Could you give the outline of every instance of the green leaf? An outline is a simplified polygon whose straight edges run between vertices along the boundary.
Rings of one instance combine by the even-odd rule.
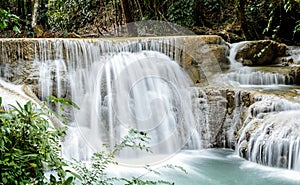
[[[62,184],[64,185],[68,185],[72,184],[72,183],[74,179],[72,176],[70,177],[66,178],[68,179]]]
[[[5,185],[7,182],[8,182],[6,178],[4,177],[3,176],[2,181]]]
[[[55,183],[56,183],[56,180],[55,175],[54,177],[51,173],[50,178],[50,182]]]
[[[71,174],[76,178],[80,180],[82,180],[81,176],[74,172],[69,170],[66,170],[66,172]]]
[[[30,166],[34,168],[38,167],[36,166],[38,165],[34,163],[30,163]]]

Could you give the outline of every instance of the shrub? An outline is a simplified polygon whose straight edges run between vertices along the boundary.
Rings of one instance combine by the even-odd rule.
[[[0,184],[40,184],[44,182],[45,178],[45,172],[51,169],[56,173],[60,181],[64,180],[66,173],[63,169],[64,163],[60,156],[60,149],[59,145],[60,137],[65,134],[64,129],[56,129],[51,125],[44,112],[29,101],[22,107],[18,102],[16,107],[11,105],[12,109],[8,111],[2,110],[0,112],[0,170]]]
[[[3,30],[11,31],[11,30],[15,32],[16,33],[20,33],[19,26],[19,17],[13,14],[12,14],[8,11],[1,9],[0,10],[0,31]]]

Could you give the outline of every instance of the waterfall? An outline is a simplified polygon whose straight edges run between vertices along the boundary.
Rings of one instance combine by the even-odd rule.
[[[264,72],[260,71],[255,68],[251,67],[243,66],[241,62],[237,61],[235,57],[238,51],[243,48],[243,46],[252,41],[245,41],[243,42],[235,43],[230,45],[231,48],[230,51],[229,59],[230,63],[230,68],[229,72],[224,74],[223,76],[227,78],[227,79],[231,81],[238,82],[240,86],[241,85],[285,85],[292,84],[293,82],[289,75],[287,73],[286,75],[275,72]]]
[[[6,82],[2,80],[0,80],[0,96],[2,99],[1,109],[2,108],[8,111],[11,107],[9,105],[17,106],[17,102],[21,105],[25,105],[28,101],[32,101],[38,108],[39,106],[39,105],[33,98],[26,94],[25,90],[24,92],[24,87],[20,85],[14,85]]]
[[[118,154],[126,163],[134,158],[143,157],[151,159],[150,163],[162,160],[182,149],[197,149],[215,147],[227,147],[235,149],[240,156],[261,164],[298,170],[300,160],[299,115],[300,105],[296,102],[298,97],[293,97],[288,101],[291,91],[286,95],[270,95],[269,92],[261,93],[247,89],[234,89],[226,83],[226,79],[233,80],[232,84],[247,85],[251,87],[255,85],[268,85],[291,84],[292,80],[286,75],[270,72],[261,72],[259,68],[244,67],[234,59],[239,48],[243,47],[244,42],[231,45],[230,59],[231,63],[231,68],[227,74],[215,75],[216,70],[208,71],[211,67],[211,60],[203,61],[212,55],[201,55],[201,48],[182,47],[176,38],[169,37],[162,39],[149,38],[133,40],[75,39],[35,40],[27,43],[34,45],[29,51],[21,42],[15,45],[2,45],[1,65],[0,74],[3,78],[16,84],[21,83],[28,83],[40,99],[45,100],[49,95],[71,98],[81,109],[66,109],[67,115],[71,120],[68,124],[68,133],[63,145],[63,157],[70,159],[88,160],[94,152],[104,149],[102,144],[108,144],[112,147],[120,142],[121,138],[125,136],[131,127],[148,133],[151,140],[150,146],[153,154],[127,149]],[[179,66],[186,66],[190,62],[195,67],[200,67],[206,77],[213,78],[207,87],[195,87],[184,69]],[[188,50],[197,50],[195,57],[187,56]],[[34,57],[22,58],[23,55]],[[10,85],[2,83],[5,88]]]
[[[243,41],[245,42],[241,42],[235,43],[230,45],[230,51],[228,59],[229,59],[230,63],[230,70],[234,70],[239,69],[242,67],[243,67],[243,65],[235,59],[237,53],[239,49],[243,47],[243,45],[246,45],[244,44],[251,42],[249,41]]]
[[[296,46],[292,47],[294,46],[290,46],[290,48],[289,46],[287,52],[290,56],[290,59],[292,59],[294,64],[295,64],[299,65],[300,61],[300,48]]]
[[[237,82],[242,85],[283,85],[290,84],[293,82],[292,81],[288,75],[282,75],[284,74],[266,72],[256,71],[252,71],[252,69],[248,67],[244,67],[239,70],[225,74],[226,77],[230,80]]]
[[[285,111],[279,113],[266,116],[266,118],[262,120],[256,119],[252,120],[243,131],[242,140],[246,138],[243,137],[249,137],[248,145],[246,150],[245,157],[251,161],[261,164],[272,166],[298,170],[299,172],[299,153],[300,149],[299,146],[300,142],[299,133],[299,111]],[[247,132],[252,129],[255,129],[250,136],[247,136]],[[242,145],[245,143],[240,143],[239,146],[246,147]]]
[[[247,115],[244,122],[244,126],[241,130],[240,137],[237,146],[237,152],[242,156],[253,162],[270,166],[299,170],[300,149],[299,146],[300,142],[299,137],[300,119],[299,115],[300,105],[281,98],[269,96],[262,97],[258,95],[254,98],[256,102],[249,107]]]
[[[186,72],[174,61],[179,61],[181,56],[174,47],[176,40],[172,39],[161,41],[151,41],[147,40],[137,42],[131,41],[116,43],[109,41],[92,41],[88,42],[81,40],[59,40],[52,45],[43,41],[37,42],[35,61],[40,63],[39,80],[40,98],[44,99],[47,95],[55,95],[59,97],[71,97],[81,110],[71,110],[70,114],[73,120],[69,125],[68,135],[63,146],[64,156],[69,159],[74,158],[82,160],[88,160],[92,153],[103,149],[103,143],[112,146],[120,142],[121,138],[126,135],[128,130],[132,128],[147,132],[151,140],[150,146],[153,154],[128,150],[121,152],[120,156],[124,158],[162,154],[166,155],[173,154],[185,146],[189,148],[200,148],[199,134],[199,128],[196,128],[195,111],[192,110],[192,95],[190,89],[193,84]]]

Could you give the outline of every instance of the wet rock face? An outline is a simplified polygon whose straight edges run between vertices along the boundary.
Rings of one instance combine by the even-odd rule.
[[[208,147],[214,147],[219,146],[222,139],[220,139],[219,134],[222,129],[224,125],[224,120],[226,116],[227,113],[226,108],[227,107],[226,92],[225,90],[215,90],[211,89],[213,90],[206,91],[208,100],[209,110],[208,121],[209,119],[209,126],[204,127],[202,128],[207,128],[207,131],[206,131],[209,136],[210,140]]]
[[[284,121],[279,121],[277,118],[270,122],[274,113],[290,110],[296,110],[300,109],[300,104],[291,102],[283,98],[272,95],[259,93],[252,91],[234,89],[218,88],[206,88],[201,91],[206,94],[201,96],[206,101],[199,101],[203,104],[206,103],[206,108],[200,111],[207,113],[200,116],[207,117],[200,122],[202,130],[202,134],[206,136],[201,139],[210,140],[203,143],[207,143],[206,147],[224,147],[235,148],[240,144],[240,154],[243,156],[247,149],[248,143],[253,133],[265,126],[267,123],[271,123],[277,126],[279,125],[283,125]],[[291,126],[287,120],[285,124]],[[270,121],[262,121],[266,118]]]
[[[254,162],[265,165],[291,169],[299,169],[300,153],[300,138],[299,134],[300,130],[300,116],[299,112],[300,108],[300,104],[275,95],[273,95],[244,90],[219,88],[207,88],[202,92],[205,92],[206,100],[199,102],[207,104],[207,109],[201,110],[207,113],[201,116],[206,117],[205,121],[200,122],[202,131],[202,145],[207,148],[212,147],[222,147],[236,149],[241,157]]]
[[[274,41],[266,40],[260,40],[262,41],[257,41],[249,42],[245,43],[245,45],[239,49],[236,55],[236,60],[242,63],[243,65],[248,66],[260,66],[271,65],[277,62],[276,60],[278,57],[282,57],[286,56],[286,50],[287,46],[284,44],[278,43]]]
[[[239,135],[238,131],[242,128],[248,108],[254,102],[253,93],[242,90],[235,90],[223,88],[207,88],[203,89],[199,88],[202,92],[201,101],[199,101],[201,105],[199,108],[201,109],[201,118],[199,122],[201,131],[202,146],[208,148],[214,147],[218,147],[223,148],[223,147],[234,148],[236,143],[239,139]]]

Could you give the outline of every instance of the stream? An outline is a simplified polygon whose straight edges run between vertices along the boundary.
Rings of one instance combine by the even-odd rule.
[[[278,168],[266,167],[246,160],[239,157],[233,150],[227,149],[207,149],[203,150],[183,150],[174,156],[169,160],[164,163],[167,164],[171,164],[180,166],[187,170],[188,175],[177,169],[164,168],[160,166],[152,167],[154,169],[160,169],[160,175],[154,175],[150,173],[144,176],[145,179],[161,179],[169,181],[179,185],[300,185],[300,172]],[[138,176],[147,173],[147,171],[140,168],[130,168],[122,166],[118,167],[118,171],[112,174],[117,175],[122,175],[127,177],[134,176]],[[111,171],[115,171],[116,169],[112,167]]]

